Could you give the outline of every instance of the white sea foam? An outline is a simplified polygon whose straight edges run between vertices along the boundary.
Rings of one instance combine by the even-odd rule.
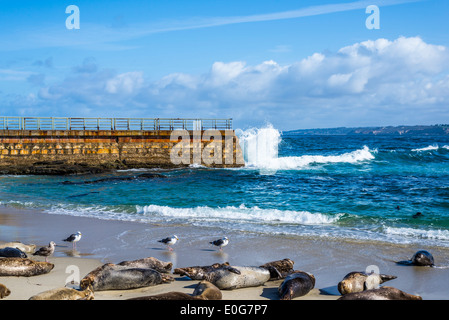
[[[404,238],[421,239],[432,240],[449,241],[449,230],[443,230],[439,229],[429,230],[418,229],[403,227],[386,227],[384,230],[386,234],[396,236],[400,236]]]
[[[206,206],[187,208],[175,208],[167,206],[151,205],[146,206],[136,206],[137,213],[147,216],[159,217],[197,219],[204,219],[249,222],[254,223],[282,223],[308,225],[327,224],[331,224],[339,219],[342,215],[337,215],[333,216],[320,213],[313,213],[305,211],[280,210],[276,209],[262,209],[256,206],[249,208],[243,205],[237,207],[233,206],[229,206],[221,208],[214,208]]]
[[[437,145],[429,145],[429,146],[421,148],[414,149],[410,150],[414,152],[431,151],[438,150],[439,148],[439,146]]]
[[[355,164],[364,161],[373,160],[375,157],[376,150],[371,150],[366,146],[360,149],[345,153],[336,155],[309,155],[282,157],[278,157],[278,146],[282,139],[278,130],[270,125],[264,128],[253,129],[237,132],[243,152],[246,167],[251,168],[271,170],[298,170],[303,169],[312,164],[345,163]]]

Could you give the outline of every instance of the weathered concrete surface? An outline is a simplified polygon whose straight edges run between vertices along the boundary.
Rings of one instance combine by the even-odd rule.
[[[84,131],[0,130],[0,174],[77,174],[106,172],[118,169],[143,168],[169,168],[186,166],[195,163],[211,167],[239,167],[243,165],[243,154],[233,130],[217,131],[223,138],[209,139],[200,132],[188,132],[190,138],[185,145],[190,153],[190,163],[174,164],[170,157],[170,150],[181,141],[182,137],[177,140],[171,138],[172,131]],[[213,164],[207,160],[208,156],[202,152],[206,149],[213,149],[210,158],[213,158],[214,152],[222,153]],[[203,154],[198,163],[198,153]]]

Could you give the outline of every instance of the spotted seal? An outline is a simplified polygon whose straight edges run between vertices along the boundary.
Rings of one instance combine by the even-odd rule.
[[[173,265],[171,262],[167,262],[159,260],[156,258],[152,257],[148,257],[146,258],[129,261],[123,261],[117,264],[117,265],[136,268],[150,268],[162,273],[170,273]]]
[[[26,253],[21,250],[17,248],[10,247],[0,248],[0,257],[12,257],[27,258],[27,257]]]
[[[217,263],[207,266],[197,266],[178,268],[174,269],[174,274],[178,274],[182,276],[187,276],[193,280],[207,280],[210,274],[217,270],[222,269],[226,269],[237,274],[241,273],[230,266],[228,262],[226,262],[221,264]]]
[[[152,286],[173,280],[172,276],[165,275],[151,268],[137,268],[109,263],[101,266],[88,273],[80,282],[81,289],[86,289],[90,284],[94,291],[115,290],[122,290],[139,288],[143,287]]]
[[[342,295],[350,293],[359,292],[366,290],[377,288],[379,284],[398,278],[396,276],[383,274],[360,272],[349,272],[338,284],[338,290]]]
[[[34,244],[28,244],[28,245],[18,241],[12,241],[14,242],[9,242],[0,244],[0,249],[2,249],[8,247],[16,248],[26,253],[34,253],[36,249],[36,245]]]
[[[425,250],[419,250],[414,254],[410,260],[401,261],[395,262],[398,264],[405,265],[424,266],[428,266],[433,267],[434,265],[434,259],[432,255],[432,254]]]
[[[367,290],[360,292],[349,293],[342,296],[337,300],[422,300],[422,296],[409,294],[398,289],[393,287],[384,286],[376,289]]]
[[[185,275],[194,280],[206,280],[212,283],[220,289],[223,290],[230,290],[240,288],[258,286],[262,285],[270,279],[270,273],[266,268],[256,267],[252,267],[230,266],[228,262],[221,264],[217,263],[210,266],[200,266],[181,268],[176,268],[174,271],[175,274]]]
[[[44,274],[48,273],[54,268],[54,264],[47,262],[41,262],[35,261],[25,258],[0,258],[0,276],[26,276],[26,277]]]
[[[290,273],[283,281],[278,288],[278,292],[281,300],[292,300],[293,298],[303,296],[307,294],[314,288],[315,284],[315,278],[313,274],[297,270]]]
[[[71,288],[65,287],[48,290],[32,296],[28,300],[94,300],[94,294],[91,286],[89,286],[84,290],[78,290]]]

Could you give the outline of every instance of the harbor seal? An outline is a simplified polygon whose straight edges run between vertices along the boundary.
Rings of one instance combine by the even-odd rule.
[[[153,257],[149,257],[145,258],[131,261],[123,261],[117,264],[117,265],[136,268],[150,268],[162,273],[170,273],[173,265],[171,262],[165,262]]]
[[[207,280],[208,275],[219,269],[226,269],[237,274],[241,272],[231,267],[228,262],[226,262],[221,264],[220,263],[216,263],[209,266],[194,266],[190,267],[178,268],[174,269],[174,274],[178,274],[182,276],[186,276],[194,280]]]
[[[300,271],[293,271],[287,276],[278,288],[278,292],[281,300],[292,300],[293,298],[303,296],[307,294],[314,288],[315,284],[315,279],[314,275],[306,272]]]
[[[381,274],[361,272],[349,272],[338,284],[338,291],[343,295],[350,293],[361,292],[365,290],[375,289],[378,285],[387,281],[392,280],[397,278],[396,276]]]
[[[94,300],[94,294],[90,285],[84,290],[78,290],[71,288],[65,287],[48,290],[32,296],[28,300]]]
[[[39,275],[48,273],[54,268],[54,264],[46,262],[41,262],[35,261],[25,258],[0,258],[0,276],[26,276],[26,277]]]
[[[425,266],[433,267],[434,265],[434,259],[432,255],[432,254],[425,250],[419,250],[414,254],[410,260],[408,260],[396,262],[398,264],[404,265]]]
[[[187,294],[182,292],[176,292],[174,291],[155,295],[149,296],[140,297],[128,299],[129,300],[221,300],[222,296],[221,292],[216,286],[209,282],[204,280],[197,284],[192,295]]]
[[[228,262],[221,264],[217,263],[210,266],[200,266],[181,268],[176,268],[174,271],[175,274],[185,275],[194,280],[206,280],[212,283],[220,289],[223,290],[230,290],[240,288],[258,286],[262,285],[270,279],[270,273],[266,268],[258,267],[246,267],[230,266]]]
[[[0,285],[0,299],[4,299],[2,298],[9,296],[11,292],[5,285],[1,284]]]
[[[148,268],[136,268],[117,265],[109,263],[110,264],[105,264],[95,269],[88,274],[81,280],[80,285],[83,290],[87,288],[91,284],[93,291],[116,290],[124,290],[152,286],[174,280],[171,276],[164,275],[154,269]]]
[[[12,257],[27,258],[27,257],[26,253],[21,250],[17,248],[10,247],[0,248],[0,257]]]
[[[270,280],[276,280],[285,278],[287,275],[293,271],[293,267],[294,263],[291,259],[285,258],[286,259],[269,262],[265,264],[260,266],[261,267],[266,269],[270,271]]]
[[[36,249],[36,245],[34,244],[30,244],[28,245],[18,241],[12,241],[14,242],[9,242],[0,244],[0,249],[2,249],[8,247],[16,248],[26,253],[34,253]]]
[[[241,288],[261,286],[270,279],[270,273],[267,269],[259,267],[243,266],[232,266],[231,268],[240,272],[238,273],[234,272],[227,268],[220,268],[208,275],[207,280],[211,282],[221,290],[231,290]]]
[[[337,300],[422,300],[421,296],[409,294],[398,289],[393,287],[384,286],[380,288],[367,290],[360,292],[349,293],[342,296]]]

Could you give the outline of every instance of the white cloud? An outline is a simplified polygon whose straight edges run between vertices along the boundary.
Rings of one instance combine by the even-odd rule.
[[[206,73],[198,75],[179,73],[170,74],[156,81],[145,81],[143,71],[134,71],[117,74],[109,70],[100,70],[89,73],[79,73],[41,89],[35,103],[55,110],[73,110],[73,105],[78,105],[102,117],[104,109],[116,116],[123,115],[165,117],[231,117],[243,123],[255,123],[267,121],[291,128],[299,128],[350,125],[380,125],[431,122],[441,122],[441,118],[449,119],[449,53],[446,47],[426,43],[420,37],[402,38],[394,40],[380,39],[361,42],[342,48],[334,53],[316,53],[293,64],[281,65],[274,61],[266,61],[256,65],[247,65],[244,61],[215,62]]]
[[[143,72],[128,72],[126,73],[120,74],[111,79],[106,82],[106,86],[105,90],[109,93],[115,94],[118,93],[127,94],[131,94],[135,92],[140,89],[143,83]]]

